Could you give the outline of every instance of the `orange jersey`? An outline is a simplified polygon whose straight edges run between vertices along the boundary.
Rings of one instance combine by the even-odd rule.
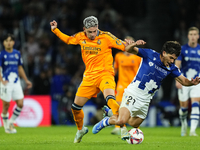
[[[136,74],[140,64],[141,60],[141,58],[139,56],[135,55],[132,54],[128,56],[123,53],[124,52],[120,52],[115,55],[114,68],[118,70],[118,79],[117,86],[123,86],[125,88],[131,83]]]
[[[124,47],[123,41],[117,38],[113,35],[111,33],[98,30],[98,34],[94,40],[90,40],[86,35],[84,32],[80,32],[72,36],[69,36],[63,33],[57,28],[52,31],[52,32],[56,34],[59,38],[67,44],[79,45],[81,46],[82,58],[86,68],[84,74],[86,76],[94,76],[99,75],[102,71],[106,71],[112,73],[114,76],[113,59],[112,52],[111,48],[114,48],[119,49],[123,51],[125,50],[125,45]]]

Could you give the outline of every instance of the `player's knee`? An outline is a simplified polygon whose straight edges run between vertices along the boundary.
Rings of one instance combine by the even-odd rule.
[[[125,123],[126,125],[126,121],[123,119],[119,119],[121,120],[117,120],[116,125],[121,126],[122,127]]]
[[[71,107],[71,109],[76,110],[81,110],[83,106],[80,106],[74,103],[73,103]]]
[[[4,103],[3,105],[3,109],[6,110],[8,110],[9,109],[10,103]]]
[[[22,109],[23,107],[23,103],[19,103],[17,106]]]

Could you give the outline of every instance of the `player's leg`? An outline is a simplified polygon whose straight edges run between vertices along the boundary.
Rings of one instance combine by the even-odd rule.
[[[71,109],[73,114],[74,120],[76,124],[78,130],[75,137],[74,142],[74,143],[78,143],[81,142],[82,137],[87,133],[88,133],[88,128],[83,126],[84,113],[82,109],[82,108],[85,104],[91,97],[96,96],[97,92],[99,92],[99,89],[95,86],[94,85],[89,79],[84,79],[79,87],[77,92],[76,95],[74,102],[72,105]]]
[[[8,125],[9,115],[8,111],[10,104],[10,102],[8,102],[2,99],[3,107],[1,115],[3,122],[4,128],[6,133],[10,133]]]
[[[74,142],[74,143],[78,143],[81,142],[82,137],[88,132],[88,128],[83,126],[84,113],[82,109],[82,108],[87,101],[89,100],[88,98],[76,96],[71,108],[74,119],[75,122],[78,129],[78,130],[75,137]]]
[[[17,106],[14,110],[10,119],[9,120],[9,126],[10,130],[13,130],[11,131],[17,132],[15,128],[14,127],[14,123],[15,121],[19,116],[22,110],[23,106],[23,99],[18,99],[20,100],[15,100]]]
[[[110,107],[113,113],[113,115],[118,115],[119,113],[118,114],[119,106],[119,105],[116,101],[114,94],[114,90],[112,89],[105,89],[103,92],[105,98],[108,106]]]
[[[24,96],[22,88],[19,81],[11,86],[13,86],[12,98],[14,102],[15,101],[17,106],[12,113],[11,117],[8,122],[9,124],[9,129],[14,132],[16,133],[17,131],[14,127],[14,123],[17,118],[17,116],[18,118],[22,110],[23,106],[23,100]]]
[[[130,135],[128,132],[127,128],[124,126],[128,121],[130,118],[130,112],[128,108],[124,107],[120,107],[119,112],[119,116],[115,124],[119,126],[121,131],[121,139],[124,140],[129,139]]]
[[[115,123],[121,126],[126,123],[127,123],[133,127],[136,128],[138,128],[145,118],[146,118],[149,107],[149,102],[151,101],[147,99],[145,100],[146,101],[142,100],[136,96],[129,93],[124,92],[122,100],[120,107],[118,121],[119,122]],[[122,128],[121,131],[121,139],[123,139],[124,140],[129,138],[130,136],[131,135],[127,131]]]
[[[199,117],[200,113],[199,109],[200,95],[200,85],[195,85],[197,86],[192,86],[190,91],[191,105],[191,109],[190,122],[191,120],[190,125],[190,136],[199,136],[196,133],[196,129],[198,125],[199,121]]]
[[[186,136],[187,134],[187,128],[188,122],[187,124],[188,108],[188,103],[189,95],[188,97],[189,88],[187,87],[182,87],[182,89],[178,89],[178,94],[180,107],[179,110],[179,116],[181,124],[181,136]]]
[[[102,92],[104,96],[104,97],[106,100],[107,104],[111,109],[113,113],[113,115],[118,115],[119,113],[118,114],[119,106],[117,102],[116,103],[115,92],[115,88],[116,84],[114,80],[114,76],[110,75],[107,75],[103,76],[99,84],[99,88]]]
[[[11,131],[10,132],[9,125],[9,115],[8,110],[10,105],[11,97],[12,99],[11,95],[13,87],[8,85],[9,83],[6,85],[2,85],[4,84],[0,83],[0,97],[2,101],[3,105],[3,109],[1,115],[3,121],[4,127],[6,133],[15,133]]]
[[[179,116],[181,124],[181,136],[186,136],[187,134],[187,128],[188,122],[187,124],[188,109],[188,101],[179,101],[180,105],[179,112]]]
[[[124,87],[121,85],[119,85],[119,82],[116,89],[116,100],[119,105],[119,107],[121,103],[124,90]],[[120,130],[121,132],[120,126],[116,125],[115,124],[115,128],[111,131],[111,134],[118,135],[120,135]],[[124,129],[126,129],[126,125],[124,125]]]
[[[191,122],[190,125],[190,136],[198,136],[196,133],[196,129],[198,125],[199,121],[199,114],[200,116],[199,108],[199,104],[200,98],[191,98],[191,113],[190,118]]]

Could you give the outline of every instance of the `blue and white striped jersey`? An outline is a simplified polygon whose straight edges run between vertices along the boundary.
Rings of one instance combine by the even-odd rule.
[[[173,64],[172,64],[168,67],[167,67],[161,62],[160,57],[160,53],[156,52],[153,50],[149,49],[145,49],[139,48],[138,56],[142,57],[142,61],[139,68],[136,76],[133,80],[131,84],[125,89],[126,92],[131,93],[134,95],[138,96],[142,100],[146,101],[152,99],[152,98],[155,93],[160,87],[164,78],[165,78],[169,75],[175,78],[181,75],[181,73],[179,69]]]
[[[200,76],[200,46],[198,43],[197,47],[193,48],[191,47],[187,44],[183,45],[182,48],[181,53],[177,60],[180,60],[181,62],[181,71],[184,76],[190,80],[192,78],[197,78],[195,77]]]
[[[2,69],[1,75],[2,75],[3,80],[8,80],[10,84],[11,83],[16,83],[19,79],[18,70],[18,66],[22,65],[23,63],[20,52],[18,50],[14,49],[12,49],[14,50],[10,53],[4,50],[0,52],[0,65]]]

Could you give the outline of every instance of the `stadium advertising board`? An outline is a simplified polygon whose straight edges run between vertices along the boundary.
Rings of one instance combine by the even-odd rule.
[[[44,96],[25,96],[24,99],[24,106],[20,115],[16,120],[16,125],[22,127],[29,127],[46,126],[50,126],[51,124],[51,100],[50,96],[46,95]],[[13,101],[11,101],[9,111],[9,118],[10,118],[12,113],[16,106],[16,103]],[[0,112],[2,112],[2,101],[0,101]],[[0,126],[2,126],[2,118],[0,121]]]

